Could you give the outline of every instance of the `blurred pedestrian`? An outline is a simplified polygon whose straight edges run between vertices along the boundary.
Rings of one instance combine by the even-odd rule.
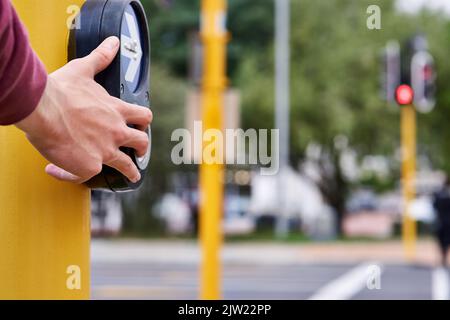
[[[446,177],[443,187],[437,192],[434,195],[433,207],[434,207],[436,214],[436,234],[437,240],[439,244],[441,253],[442,264],[445,268],[447,265],[447,257],[448,249],[450,245],[450,181],[449,177]]]

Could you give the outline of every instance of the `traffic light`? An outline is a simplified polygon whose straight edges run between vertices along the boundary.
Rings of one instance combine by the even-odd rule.
[[[434,61],[431,55],[426,51],[419,51],[414,54],[411,61],[411,84],[415,94],[414,97],[414,105],[419,111],[424,113],[429,112],[435,107],[435,98],[436,88],[435,86],[436,74],[434,66]]]
[[[397,87],[395,95],[396,101],[400,106],[409,105],[413,104],[414,96],[414,92],[410,85],[401,85]]]
[[[382,98],[386,101],[390,103],[394,103],[395,101],[396,90],[400,83],[401,68],[400,59],[400,44],[396,41],[389,41],[384,50],[383,57],[382,84]]]
[[[397,41],[390,41],[385,48],[383,58],[384,58],[382,78],[383,82],[383,97],[386,101],[400,105],[413,105],[419,112],[426,113],[431,111],[435,107],[436,79],[436,74],[433,57],[428,51],[428,43],[426,37],[419,34],[409,38],[402,49]],[[409,101],[410,97],[414,100]]]

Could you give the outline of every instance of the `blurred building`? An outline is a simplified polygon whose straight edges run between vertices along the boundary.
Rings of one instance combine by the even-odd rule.
[[[333,211],[324,201],[320,192],[315,183],[291,169],[288,169],[284,183],[285,183],[287,216],[291,223],[299,225],[298,232],[303,231],[308,235],[315,239],[324,239],[336,237],[336,226],[335,215]],[[256,173],[252,175],[251,192],[250,212],[256,219],[260,219],[272,217],[275,219],[280,212],[277,196],[277,176],[263,176]]]

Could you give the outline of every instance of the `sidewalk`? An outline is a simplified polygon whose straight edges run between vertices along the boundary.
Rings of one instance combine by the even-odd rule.
[[[222,253],[222,259],[225,264],[250,264],[279,265],[323,263],[344,264],[368,261],[378,261],[382,263],[397,264],[405,263],[401,241],[387,241],[385,242],[350,242],[295,244],[265,243],[239,243],[225,244]],[[162,263],[185,264],[198,264],[200,260],[200,252],[197,243],[193,241],[115,240],[97,240],[93,239],[91,247],[91,255],[93,263],[105,263],[109,262],[124,263]],[[424,239],[417,242],[417,257],[414,263],[422,265],[433,266],[439,261],[437,247],[431,239]]]

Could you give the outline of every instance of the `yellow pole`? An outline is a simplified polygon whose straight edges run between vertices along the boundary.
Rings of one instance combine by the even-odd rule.
[[[226,45],[228,36],[225,28],[226,14],[226,0],[202,0],[201,15],[202,26],[201,35],[204,47],[204,74],[202,84],[202,113],[203,129],[222,129],[222,122],[221,115],[223,104],[223,95],[226,85]],[[220,264],[220,252],[222,240],[222,232],[221,225],[223,209],[223,185],[224,175],[223,164],[206,164],[204,155],[202,155],[203,161],[200,167],[200,238],[202,255],[201,270],[201,299],[221,299],[221,288],[220,279],[221,275]]]
[[[47,176],[44,172],[46,162],[33,148],[26,139],[23,133],[11,126],[0,128],[0,299],[88,299],[90,290],[90,264],[89,254],[90,232],[90,193],[87,188],[59,182]],[[68,32],[67,21],[76,10],[74,5],[81,6],[84,0],[14,0],[13,4],[29,32],[32,45],[50,72],[64,65],[67,61],[67,40]]]
[[[411,262],[415,259],[416,251],[416,223],[411,214],[411,204],[416,194],[415,185],[416,157],[416,112],[414,106],[410,105],[401,107],[401,133],[402,155],[402,183],[403,201],[404,205],[403,210],[402,236],[405,255],[406,259]]]

